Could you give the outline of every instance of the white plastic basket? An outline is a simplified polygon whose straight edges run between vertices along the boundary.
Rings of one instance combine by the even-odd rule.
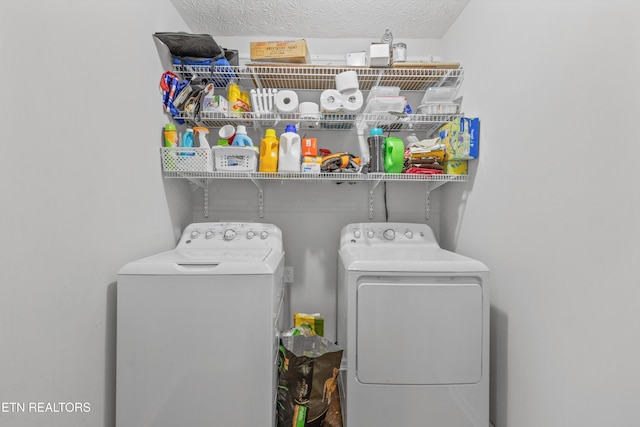
[[[217,146],[212,148],[214,155],[216,171],[256,171],[257,165],[257,152],[254,148],[250,147],[222,146]]]
[[[179,172],[214,172],[213,154],[211,149],[205,148],[164,147],[161,150],[162,167],[164,171]]]

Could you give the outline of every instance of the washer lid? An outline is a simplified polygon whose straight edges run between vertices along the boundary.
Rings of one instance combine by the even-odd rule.
[[[230,249],[211,248],[209,249],[177,249],[165,252],[132,262],[123,267],[118,274],[139,275],[179,275],[190,274],[211,275],[242,274],[246,275],[259,274],[273,274],[276,270],[280,261],[284,255],[282,252],[273,250],[269,248],[246,248],[234,250]]]
[[[456,253],[432,246],[423,247],[417,246],[409,248],[397,246],[375,247],[344,247],[339,250],[339,254],[347,270],[352,271],[395,272],[485,272],[490,270],[481,262]]]

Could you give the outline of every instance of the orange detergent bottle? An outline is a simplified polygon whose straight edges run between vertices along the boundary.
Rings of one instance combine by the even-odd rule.
[[[264,138],[261,140],[260,149],[260,157],[259,172],[277,172],[278,168],[279,139],[277,138],[275,129],[268,128],[270,129],[266,129]]]

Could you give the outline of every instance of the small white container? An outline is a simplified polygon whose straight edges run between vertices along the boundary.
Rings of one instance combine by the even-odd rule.
[[[256,170],[257,166],[257,150],[253,147],[223,146],[217,146],[212,148],[215,160],[215,167],[217,171],[236,171],[251,172]]]

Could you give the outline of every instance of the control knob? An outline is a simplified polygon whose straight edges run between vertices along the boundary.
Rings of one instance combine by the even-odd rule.
[[[236,232],[232,229],[228,229],[224,231],[223,237],[225,241],[229,241],[233,240],[236,236]]]
[[[269,233],[266,231],[262,231],[260,234],[260,238],[263,239],[267,239],[269,237]]]
[[[383,233],[383,237],[387,240],[394,240],[395,238],[395,231],[392,229],[385,229]]]
[[[246,234],[246,238],[249,239],[253,239],[255,236],[255,232],[251,231],[248,231]]]
[[[195,230],[190,233],[190,237],[193,239],[197,239],[195,238],[199,237],[200,233],[199,231]]]
[[[205,237],[206,239],[210,239],[214,237],[214,232],[210,230],[208,230],[207,232],[206,230]]]

